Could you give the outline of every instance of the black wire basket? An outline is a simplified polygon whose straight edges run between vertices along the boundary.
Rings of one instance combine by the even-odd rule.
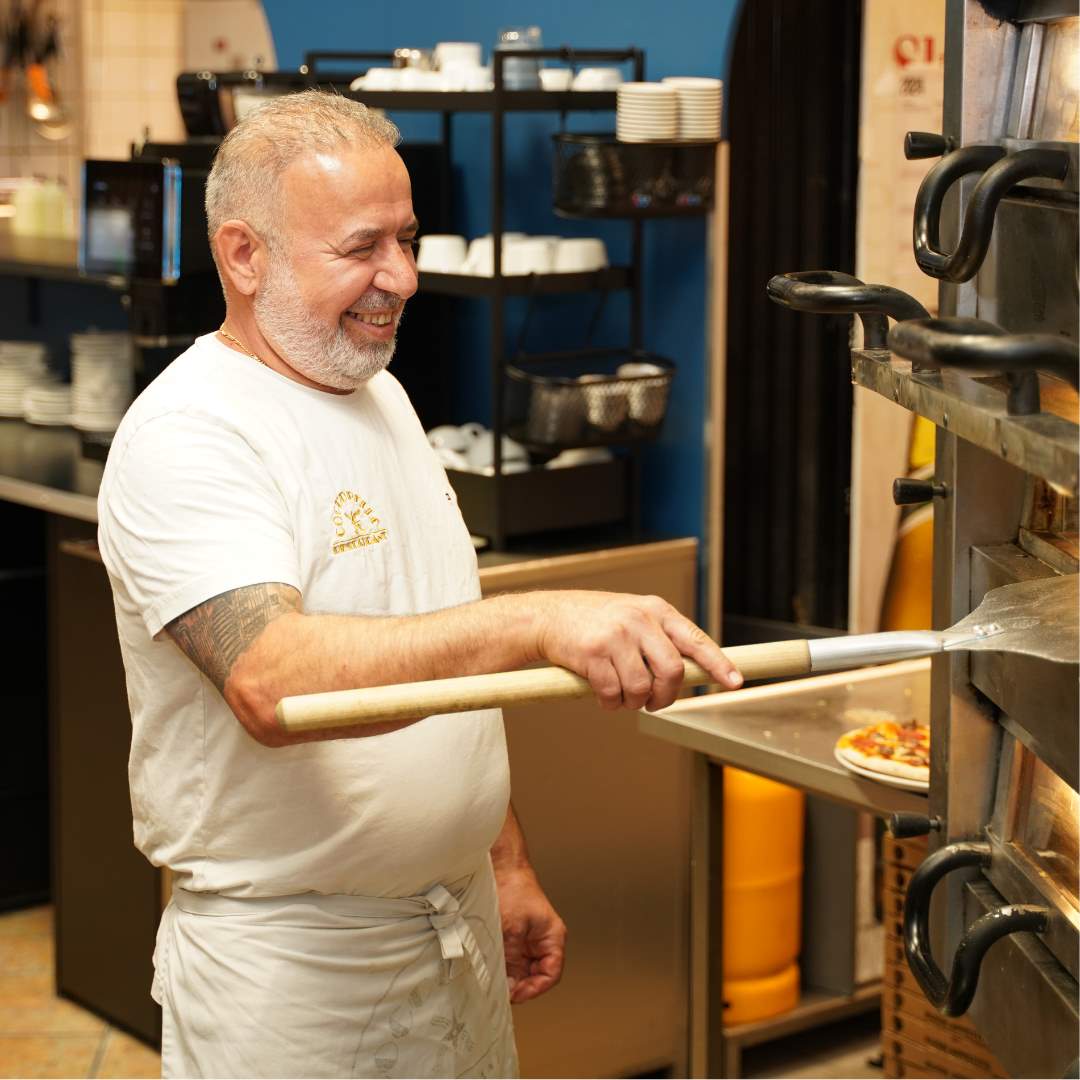
[[[593,217],[678,216],[704,213],[712,208],[714,199],[716,142],[621,143],[611,134],[560,133],[553,136],[554,149],[553,182],[555,211],[565,216]]]
[[[552,452],[575,447],[624,445],[653,438],[659,433],[667,408],[675,366],[672,361],[641,350],[590,350],[584,353],[566,356],[529,357],[506,367],[510,381],[507,397],[508,433],[534,451]]]

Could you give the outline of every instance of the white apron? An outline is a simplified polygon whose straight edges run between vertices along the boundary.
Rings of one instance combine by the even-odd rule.
[[[162,1077],[516,1077],[517,1068],[495,884],[489,859],[471,877],[429,890],[424,896],[399,899],[320,894],[242,899],[175,889],[158,931],[153,996],[163,1006]]]

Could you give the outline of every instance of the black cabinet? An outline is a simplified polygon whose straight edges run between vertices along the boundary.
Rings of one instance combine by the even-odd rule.
[[[156,1045],[160,1039],[160,1009],[150,996],[153,951],[161,903],[160,873],[134,848],[127,770],[131,725],[109,580],[96,548],[94,524],[52,517],[48,526],[52,774],[52,806],[57,990],[113,1023]]]
[[[47,686],[46,651],[46,593],[44,521],[39,513],[8,503],[0,503],[0,529],[4,538],[0,560],[0,609],[7,615],[0,623],[0,645],[4,675],[0,698],[6,720],[5,750],[0,768],[0,830],[3,836],[4,859],[0,859],[0,909],[17,908],[45,901],[49,896]]]

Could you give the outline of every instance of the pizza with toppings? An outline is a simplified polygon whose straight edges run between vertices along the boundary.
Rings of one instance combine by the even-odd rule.
[[[875,773],[928,784],[930,776],[930,728],[912,719],[901,724],[893,714],[882,710],[852,709],[845,712],[845,719],[852,722],[863,719],[863,725],[845,733],[836,743],[836,754],[841,761]]]

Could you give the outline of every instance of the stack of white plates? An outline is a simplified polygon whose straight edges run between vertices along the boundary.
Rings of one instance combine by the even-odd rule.
[[[72,401],[71,426],[89,432],[111,432],[115,430],[132,399],[134,382],[134,351],[131,336],[125,333],[86,333],[71,335]]]
[[[70,422],[72,394],[70,385],[54,381],[31,386],[23,395],[23,415],[29,423],[47,426],[59,426],[66,425]]]
[[[23,413],[22,397],[29,387],[47,378],[46,352],[44,344],[34,342],[5,341],[0,343],[0,417],[21,417]]]
[[[699,77],[665,77],[661,84],[674,88],[678,99],[678,139],[683,140],[719,140],[721,132],[721,119],[723,82],[718,79]]]
[[[670,141],[676,137],[678,129],[678,96],[675,88],[658,83],[628,82],[619,86],[617,94],[617,139],[624,142]]]

